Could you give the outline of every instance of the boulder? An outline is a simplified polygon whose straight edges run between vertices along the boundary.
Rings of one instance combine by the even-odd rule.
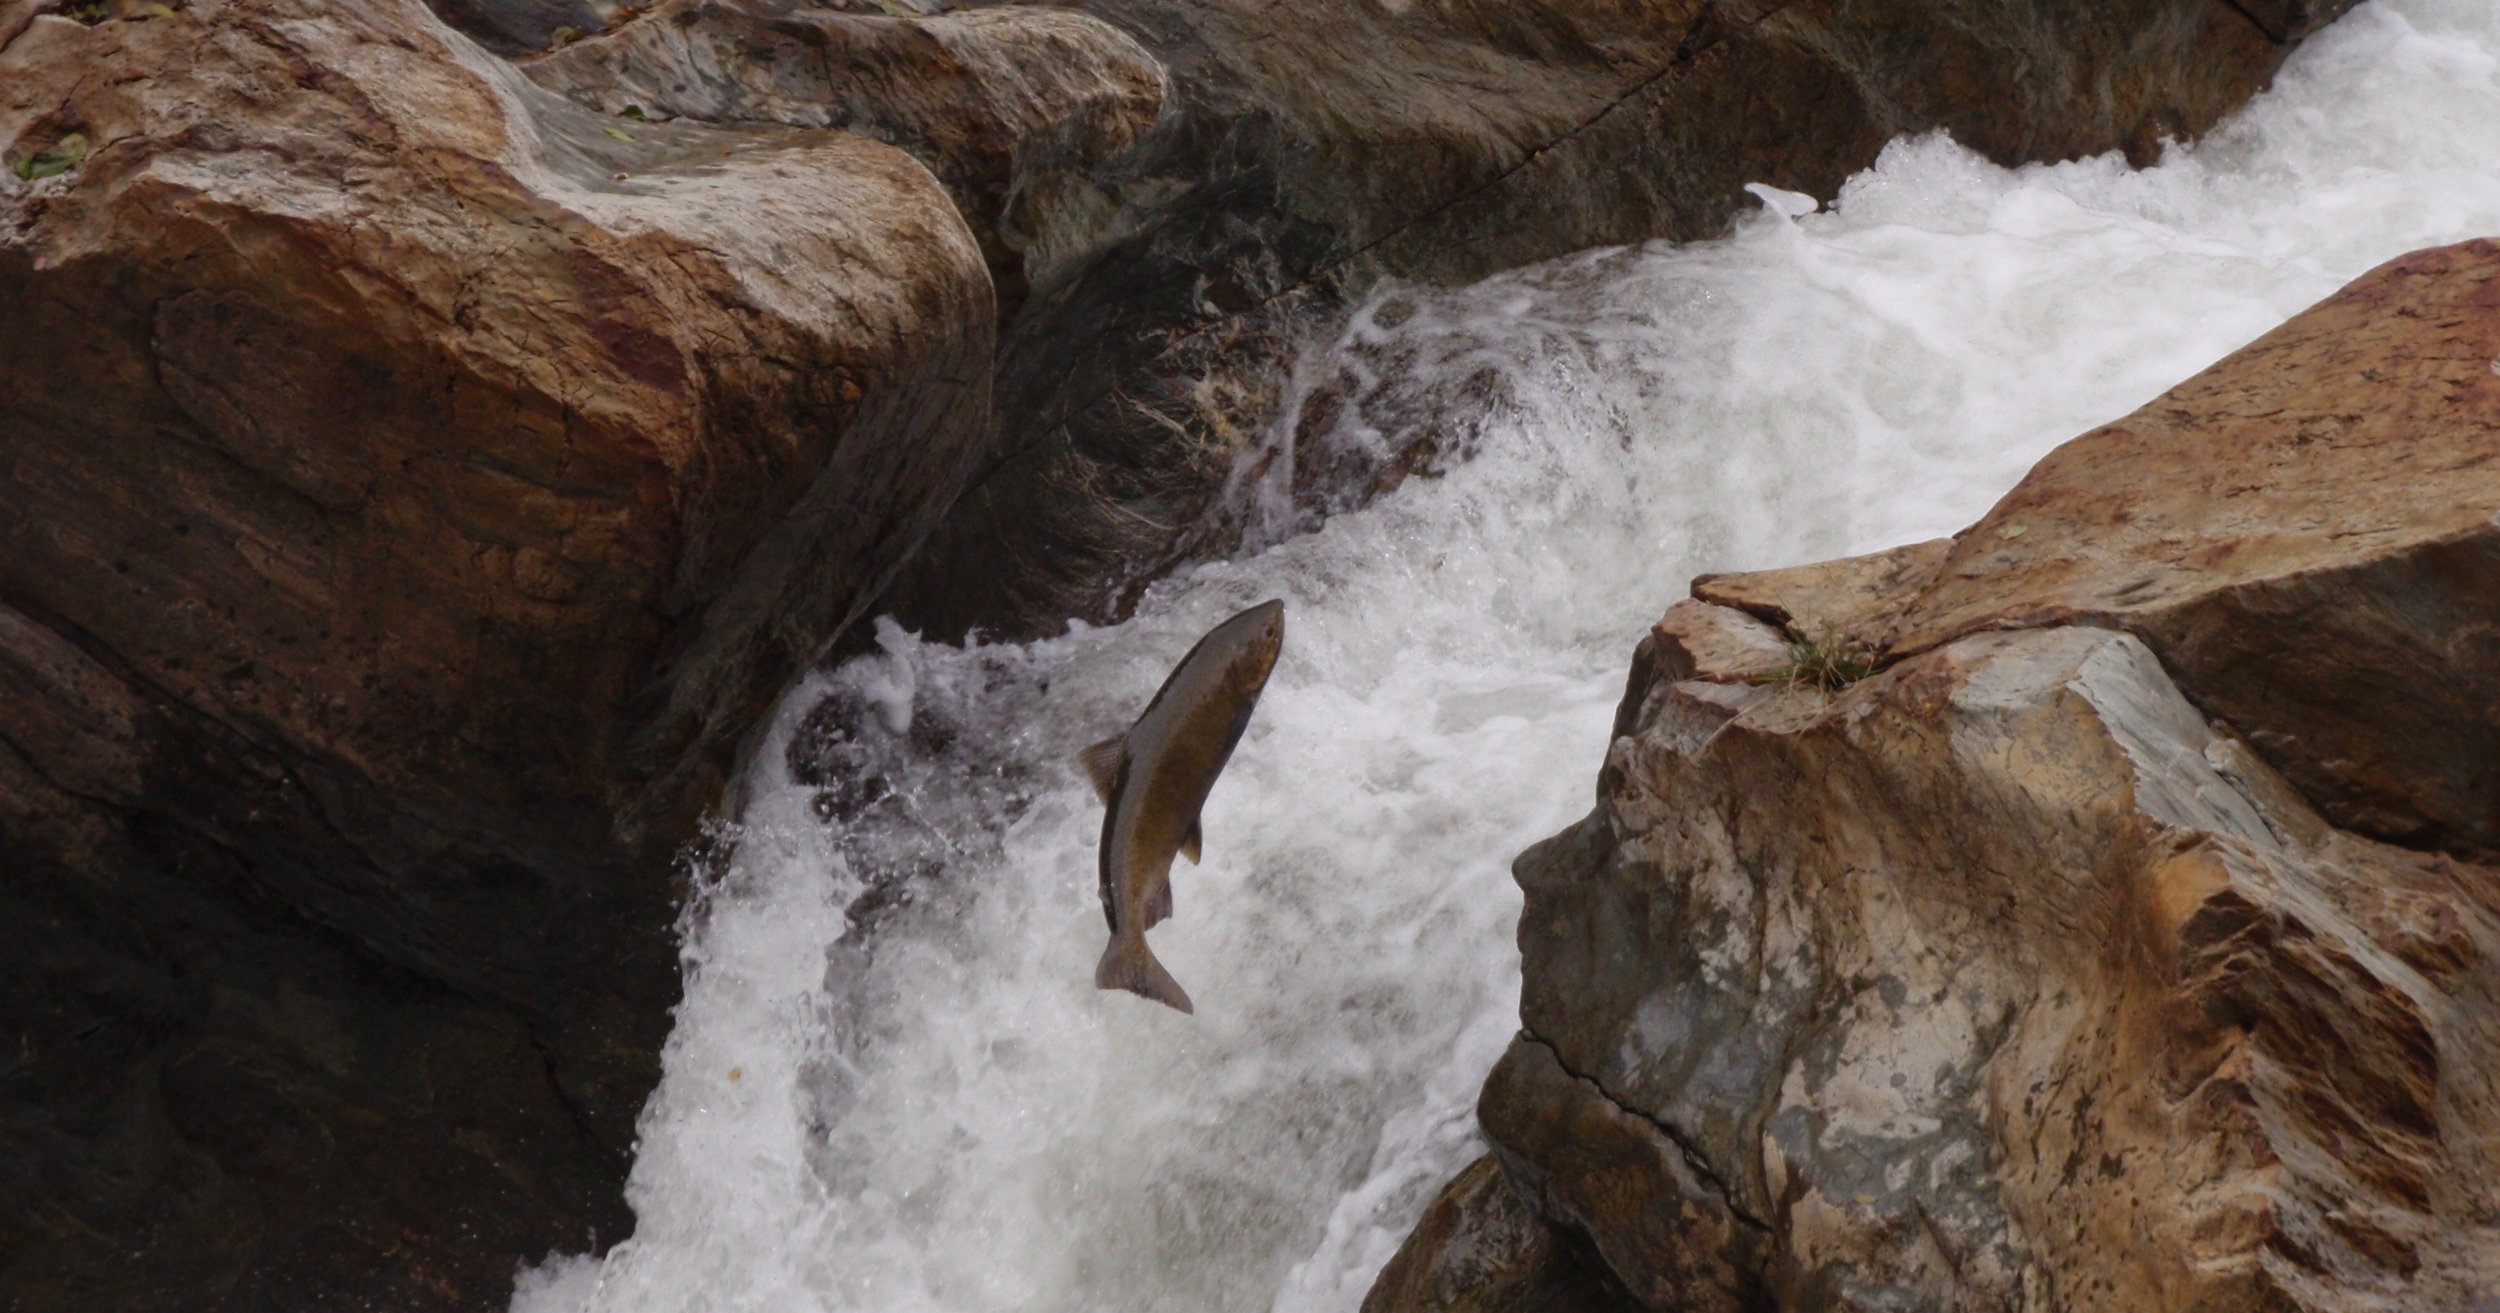
[[[676,986],[672,860],[719,794],[741,737],[835,632],[858,616],[965,481],[986,427],[994,316],[982,254],[940,183],[909,154],[851,133],[640,123],[589,112],[522,80],[412,0],[176,0],[175,5],[10,6],[0,57],[0,471],[0,1046],[0,1305],[24,1309],[480,1308],[506,1297],[516,1259],[615,1240],[631,1223],[618,1194]]]
[[[1122,602],[1169,562],[1224,548],[1239,522],[1202,512],[1269,418],[1293,343],[1384,276],[1454,280],[1595,243],[1714,232],[1750,180],[1827,194],[1896,132],[1942,125],[2008,161],[2153,145],[2212,123],[2339,5],[2133,0],[2072,17],[1968,3],[1268,7],[1237,0],[937,9],[930,0],[632,5],[600,0],[18,0],[0,22],[0,660],[0,1022],[0,1304],[50,1308],[474,1307],[500,1300],[515,1258],[605,1244],[629,1224],[617,1191],[675,987],[672,872],[765,706],[878,600],[918,626],[1036,629]],[[1412,451],[1328,471],[1313,505],[1438,467]]]
[[[1839,690],[1750,685],[1734,700],[1687,680],[1653,685],[1608,758],[1609,791],[1588,821],[1522,856],[1523,1032],[1486,1085],[1482,1124],[1553,1223],[1584,1230],[1611,1273],[1650,1309],[2334,1310],[2462,1307],[2500,1278],[2499,1030],[2489,1017],[2500,974],[2500,870],[2390,846],[2332,828],[2236,734],[2205,719],[2134,636],[2081,626],[1973,635]]]
[[[2124,629],[2146,640],[2198,706],[2229,721],[2337,825],[2400,843],[2489,858],[2500,851],[2500,242],[2477,240],[2396,258],[2136,412],[2057,448],[1980,521],[1954,538],[1849,562],[1697,581],[1694,595],[1898,660],[1983,630],[2077,623]]]
[[[1054,264],[1088,249],[1097,234],[1067,227],[1109,214],[1109,205],[1068,205],[1064,194],[1151,132],[1169,94],[1163,67],[1120,29],[1082,13],[1054,8],[999,7],[916,18],[792,6],[767,0],[669,0],[603,39],[575,43],[527,66],[532,80],[607,113],[652,118],[842,128],[910,149],[936,173],[985,247],[1004,317],[1013,317],[1032,278],[1062,277]]]
[[[929,4],[799,6],[792,0],[672,0],[525,66],[540,83],[612,112],[854,128],[914,152],[948,183],[983,242],[1003,297],[997,415],[981,478],[888,599],[905,624],[938,632],[1046,633],[1072,613],[1113,616],[1173,563],[1230,549],[1246,520],[1218,496],[1279,410],[1294,349],[1384,277],[1456,282],[1593,246],[1717,234],[1754,181],[1828,197],[1896,134],[1940,128],[2005,164],[2120,151],[2148,160],[2163,139],[2195,136],[2263,85],[2295,42],[2349,6],[2339,0],[2246,7],[2205,0],[2138,0],[2071,13],[1948,0],[1839,5],[1775,0],[1276,7],[1259,0],[1085,0],[1063,9],[982,3],[931,16]],[[1386,451],[1271,451],[1264,467],[1291,469],[1289,497],[1309,515],[1345,509],[1449,459],[1426,434],[1418,446]],[[1311,421],[1376,402],[1353,377],[1318,380],[1302,410]]]
[[[1479,1116],[1504,1165],[1548,1228],[1583,1236],[1611,1278],[1651,1310],[2479,1310],[2500,1276],[2500,865],[2491,860],[2500,542],[2498,243],[2475,242],[2395,260],[2140,411],[2056,450],[1978,524],[1953,538],[1794,570],[1702,577],[1641,645],[1590,818],[1522,855],[1523,1032],[1486,1083]]]

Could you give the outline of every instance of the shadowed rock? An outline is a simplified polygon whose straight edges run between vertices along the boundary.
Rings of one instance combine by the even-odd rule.
[[[605,1244],[627,1225],[617,1189],[675,985],[669,871],[773,695],[882,595],[916,624],[1051,627],[1073,609],[1111,609],[1162,566],[1225,541],[1183,534],[1264,423],[1294,338],[1385,273],[1450,280],[1597,242],[1717,231],[1744,181],[1829,192],[1895,132],[1944,124],[1999,159],[2069,156],[2201,129],[2259,85],[2315,13],[2160,0],[2048,15],[1970,4],[1275,7],[1185,0],[1061,10],[1020,6],[676,4],[659,13],[540,0],[442,0],[441,15],[529,63],[531,82],[410,0],[182,0],[169,4],[0,6],[0,239],[0,828],[12,874],[0,895],[0,1304],[44,1308],[473,1307],[501,1300],[515,1259]],[[1377,488],[1431,461],[1329,477]],[[943,515],[942,541],[888,588]]]
[[[506,1297],[516,1260],[613,1241],[631,1224],[618,1192],[676,988],[671,859],[718,793],[740,738],[833,633],[857,616],[963,481],[986,414],[992,311],[980,253],[942,188],[909,155],[853,135],[630,123],[595,115],[526,83],[412,2],[195,1],[88,22],[35,13],[0,48],[0,148],[12,161],[85,140],[75,168],[0,183],[0,804],[0,1304],[15,1309],[483,1308]]]
[[[1841,5],[1770,0],[1679,0],[1666,4],[1271,5],[1261,0],[1104,0],[1060,10],[983,4],[924,19],[837,14],[774,0],[672,0],[658,11],[530,65],[531,76],[601,108],[810,125],[847,124],[913,151],[950,183],[990,256],[1003,292],[997,416],[978,481],[886,603],[913,629],[1045,633],[1071,615],[1114,616],[1173,562],[1229,549],[1241,526],[1208,507],[1277,411],[1292,351],[1383,276],[1455,282],[1597,245],[1717,235],[1754,181],[1828,197],[1895,135],[1938,128],[2004,164],[2122,151],[2148,161],[2164,138],[2200,134],[2266,82],[2292,44],[2346,5],[2273,6],[2264,21],[2220,0],[2134,0],[2082,9],[1926,0]],[[1344,509],[1436,462],[1436,452],[1399,450],[1365,461],[1325,460],[1326,485],[1293,489],[1311,509]]]
[[[1430,1205],[1405,1244],[1384,1269],[1361,1306],[1363,1313],[1634,1313],[1638,1306],[1610,1283],[1602,1266],[1583,1253],[1584,1244],[1555,1231],[1520,1197],[1493,1156],[1486,1155],[1461,1172]]]

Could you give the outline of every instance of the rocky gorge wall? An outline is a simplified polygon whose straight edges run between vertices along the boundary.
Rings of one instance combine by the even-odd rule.
[[[1250,5],[981,6],[925,17],[760,4],[567,5],[12,0],[0,16],[0,863],[0,995],[13,1055],[0,1070],[0,1302],[31,1308],[486,1308],[502,1301],[516,1260],[613,1242],[632,1222],[617,1193],[675,989],[673,859],[717,802],[750,727],[792,678],[875,607],[937,629],[1027,629],[1110,609],[1158,568],[1231,541],[1209,501],[1271,412],[1291,341],[1380,277],[1461,278],[1597,242],[1714,232],[1750,180],[1826,192],[1894,133],[1942,124],[2006,161],[2128,148],[2211,125],[2333,11],[2162,0],[2076,16],[1995,5],[1327,6],[1288,16]],[[1380,483],[1356,466],[1307,488],[1320,509]]]
[[[1700,578],[1640,647],[1589,818],[1520,857],[1523,1027],[1480,1099],[1494,1158],[1453,1182],[1372,1292],[1368,1313],[1433,1309],[2483,1310],[2500,1281],[2494,1188],[2500,922],[2500,262],[2500,244],[2478,241],[2399,258],[2133,414],[2057,449],[1978,523],[1953,538],[1800,569]]]

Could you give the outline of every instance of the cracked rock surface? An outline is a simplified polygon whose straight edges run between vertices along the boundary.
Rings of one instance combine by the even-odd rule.
[[[1486,1084],[1479,1112],[1513,1189],[1650,1310],[2212,1310],[2317,1313],[2476,1308],[2500,1282],[2500,873],[2478,840],[2479,796],[2448,785],[2492,766],[2479,743],[2500,700],[2500,668],[2484,659],[2500,576],[2483,565],[2500,519],[2500,383],[2492,380],[2500,247],[2478,241],[2396,260],[2130,417],[2061,447],[1979,524],[1954,539],[1795,570],[1702,578],[1642,645],[1589,818],[1522,855],[1523,1032]],[[1780,677],[1779,637],[1864,643],[1876,672],[1835,689]],[[2358,760],[2402,798],[2470,798],[2430,826],[2363,829],[2386,812],[2356,805]],[[2347,752],[2320,724],[2375,729],[2376,757]],[[1418,1298],[1373,1313],[1451,1307]]]

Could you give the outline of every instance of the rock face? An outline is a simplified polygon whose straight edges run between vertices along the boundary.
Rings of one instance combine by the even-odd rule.
[[[1479,1113],[1509,1178],[1548,1227],[1586,1236],[1595,1263],[1649,1310],[2480,1310],[2500,1270],[2500,871],[2476,829],[2500,679],[2486,636],[2500,605],[2490,554],[2500,523],[2499,306],[2487,299],[2500,248],[2480,242],[2399,259],[2136,414],[2059,449],[1980,523],[1954,539],[1801,570],[1703,578],[1643,644],[1590,818],[1522,856],[1523,1032],[1487,1082]],[[1830,689],[1796,678],[1803,647],[1854,649],[1876,673]]]
[[[2130,148],[2204,127],[2264,81],[2291,42],[2341,5],[2132,0],[2075,17],[1951,2],[1274,6],[1237,0],[1033,6],[670,0],[649,12],[611,0],[15,0],[0,11],[0,707],[0,1305],[31,1309],[476,1308],[502,1299],[515,1259],[606,1243],[629,1223],[616,1193],[675,987],[670,870],[772,696],[881,597],[917,625],[1049,626],[1220,540],[1183,534],[1265,420],[1294,334],[1384,275],[1457,279],[1594,243],[1712,232],[1749,180],[1827,193],[1895,132],[1942,125],[2004,160]]]
[[[1141,583],[1189,555],[1222,550],[1239,526],[1205,511],[1276,409],[1294,343],[1383,277],[1458,281],[1596,245],[1715,235],[1751,181],[1828,196],[1896,134],[1940,128],[2004,163],[2122,150],[2146,158],[2163,137],[2198,134],[2263,84],[2293,44],[2347,4],[2241,6],[2214,0],[2135,0],[2077,10],[1932,0],[1840,5],[1789,0],[1273,5],[1261,0],[1089,0],[1058,11],[985,3],[926,20],[824,12],[776,0],[670,0],[649,15],[527,65],[543,83],[611,111],[853,127],[916,153],[950,184],[990,255],[1003,295],[997,414],[981,477],[889,599],[907,625],[944,632],[1053,630],[1070,613],[1116,614]],[[1394,482],[1413,454],[1390,454],[1391,470],[1334,470],[1328,487],[1295,490],[1315,508]],[[1325,383],[1313,414],[1361,399]]]
[[[934,170],[985,247],[1004,317],[1014,316],[1032,276],[1065,278],[1054,265],[1087,249],[1094,233],[1053,231],[1053,226],[1093,219],[1097,209],[1069,194],[1153,130],[1168,93],[1163,68],[1136,41],[1107,23],[1070,10],[1010,7],[911,18],[735,0],[670,0],[604,39],[576,43],[529,65],[533,80],[606,112],[659,118],[837,127],[908,147]]]
[[[907,154],[852,134],[637,124],[597,116],[521,80],[411,0],[197,0],[71,16],[14,5],[0,33],[0,149],[17,168],[0,185],[0,750],[0,1305],[24,1310],[492,1306],[507,1295],[515,1258],[614,1240],[631,1224],[617,1194],[676,988],[670,870],[751,722],[877,590],[962,484],[986,424],[993,313],[981,251],[938,182]]]
[[[2236,726],[2336,824],[2392,841],[2488,858],[2500,851],[2500,416],[2500,246],[2485,239],[2393,260],[2138,412],[2059,448],[1982,520],[1955,538],[1843,565],[1703,580],[1696,594],[1896,659],[1984,630],[2076,623],[2127,629],[2151,644],[2194,701]]]

